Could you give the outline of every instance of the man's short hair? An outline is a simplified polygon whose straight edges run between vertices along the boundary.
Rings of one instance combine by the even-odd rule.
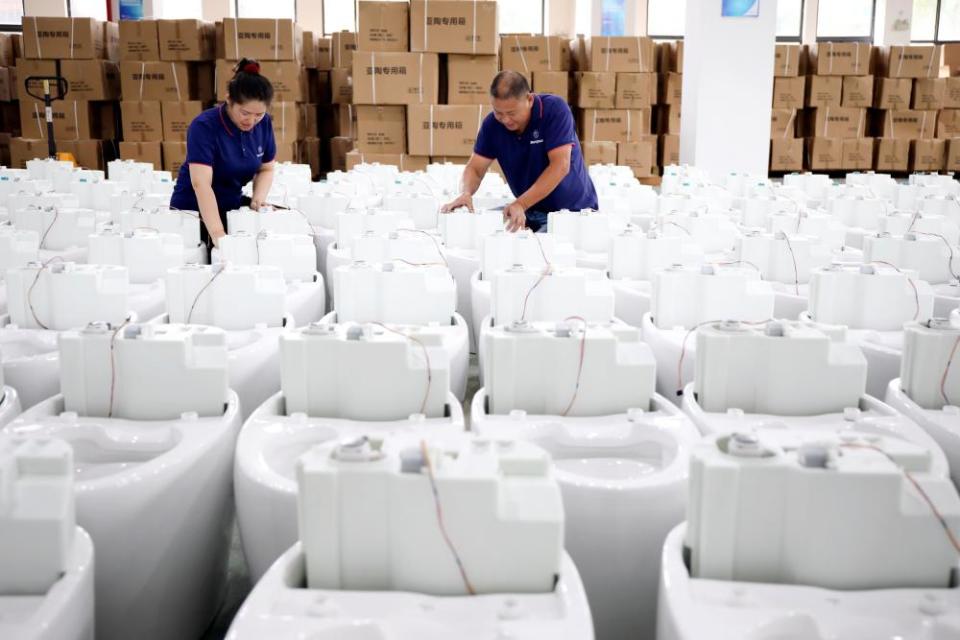
[[[530,87],[526,78],[521,74],[515,71],[509,70],[505,70],[498,73],[494,78],[490,86],[490,94],[493,98],[502,100],[507,99],[518,99],[526,97],[530,92]]]

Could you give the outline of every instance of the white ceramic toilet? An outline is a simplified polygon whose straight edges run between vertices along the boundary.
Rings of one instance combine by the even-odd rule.
[[[621,233],[630,225],[630,215],[622,212],[608,212],[589,210],[576,211],[560,210],[549,214],[547,220],[547,233],[556,237],[563,242],[573,245],[576,251],[576,263],[580,268],[606,269],[612,238]]]
[[[417,638],[423,640],[510,638],[517,640],[590,640],[594,637],[587,600],[575,566],[563,549],[564,509],[547,453],[530,443],[502,439],[496,442],[464,436],[442,439],[395,435],[356,438],[348,442],[328,442],[308,449],[297,462],[299,540],[273,564],[256,586],[233,621],[227,638]]]
[[[398,326],[395,331],[375,324],[317,324],[281,335],[282,389],[253,412],[244,425],[237,444],[235,471],[235,487],[238,523],[247,564],[254,580],[259,579],[276,559],[296,541],[296,501],[295,462],[302,453],[318,443],[366,434],[382,436],[397,433],[410,433],[433,436],[463,432],[464,419],[460,403],[449,391],[450,372],[442,329],[430,327]],[[377,390],[377,402],[371,402],[372,391]]]
[[[161,203],[149,209],[143,202],[129,207],[117,209],[112,218],[113,223],[119,226],[123,233],[132,233],[138,230],[151,229],[163,234],[170,233],[179,235],[183,241],[184,249],[183,262],[203,264],[208,261],[207,248],[200,243],[200,216],[198,212],[172,209]],[[165,196],[167,203],[170,196]]]
[[[698,267],[674,266],[654,273],[651,310],[642,320],[643,339],[650,345],[657,362],[657,392],[679,405],[682,390],[693,377],[696,354],[696,332],[703,324],[727,319],[754,323],[767,321],[773,317],[775,295],[770,283],[761,281],[758,271],[750,267],[704,264]]]
[[[326,312],[326,291],[323,278],[316,268],[316,248],[311,236],[300,233],[282,233],[263,230],[255,234],[240,231],[226,235],[219,242],[219,246],[213,249],[211,260],[214,264],[222,262],[239,265],[266,265],[280,268],[287,283],[287,289],[285,305],[286,313],[293,317],[299,327],[319,320]]]
[[[908,640],[943,640],[960,636],[960,590],[955,586],[957,554],[944,530],[960,528],[960,498],[948,479],[932,470],[929,452],[910,443],[872,439],[852,430],[844,437],[798,439],[742,433],[711,437],[693,450],[688,521],[672,530],[664,546],[658,609],[658,640],[771,640],[784,638],[870,640],[887,637]]]
[[[16,389],[8,385],[4,385],[3,360],[3,354],[0,350],[0,391],[2,391],[2,398],[0,398],[0,427],[1,427],[13,420],[16,416],[20,414],[22,408],[19,395]]]
[[[295,326],[293,318],[285,313],[285,305],[287,286],[280,269],[276,267],[248,265],[204,265],[188,264],[168,271],[166,277],[167,313],[150,322],[157,324],[180,323],[218,327],[227,332],[229,387],[238,394],[243,419],[280,388],[278,337],[283,329]]]
[[[236,394],[227,389],[227,335],[215,327],[131,325],[116,328],[97,322],[85,329],[63,333],[60,339],[61,393],[36,405],[4,428],[8,435],[64,439],[73,449],[77,521],[90,535],[96,547],[96,599],[97,639],[135,639],[198,637],[214,617],[223,595],[233,510],[231,480],[233,453],[241,422]]]
[[[471,411],[471,431],[489,439],[518,438],[535,443],[550,453],[563,496],[566,515],[566,547],[581,573],[594,616],[594,624],[599,640],[649,636],[654,633],[656,592],[661,548],[667,533],[683,519],[689,449],[700,438],[696,428],[674,405],[655,393],[655,361],[638,328],[617,324],[570,323],[517,323],[493,328],[485,338],[484,387],[474,396]]]
[[[91,322],[102,320],[118,325],[136,317],[129,311],[128,296],[129,287],[126,267],[110,265],[88,265],[54,261],[43,264],[33,263],[8,270],[9,316],[3,319],[0,329],[0,350],[3,354],[3,365],[6,382],[18,391],[23,408],[28,408],[58,392],[59,355],[57,351],[57,337],[61,331],[82,327]]]
[[[306,216],[310,223],[312,229],[314,242],[317,252],[317,261],[316,268],[319,273],[325,273],[326,257],[329,246],[336,240],[336,215],[347,210],[350,204],[350,198],[344,194],[338,193],[329,185],[322,183],[312,183],[307,191],[298,195],[295,204],[296,208]]]
[[[72,451],[64,441],[44,438],[15,438],[0,434],[0,637],[21,640],[94,640],[94,547],[89,535],[76,525]]]
[[[5,275],[7,270],[14,267],[20,267],[39,260],[39,235],[34,231],[20,231],[6,225],[0,225],[0,316],[7,314],[7,289]]]

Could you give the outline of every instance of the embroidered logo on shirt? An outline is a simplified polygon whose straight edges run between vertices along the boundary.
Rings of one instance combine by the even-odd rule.
[[[542,139],[539,139],[535,140],[531,140],[530,143],[532,145],[536,144],[543,143],[543,141]]]
[[[534,139],[538,139],[539,137],[539,130],[534,129],[532,133],[532,138]]]
[[[263,148],[262,146],[258,146],[257,155],[258,157],[262,157],[263,153]]]

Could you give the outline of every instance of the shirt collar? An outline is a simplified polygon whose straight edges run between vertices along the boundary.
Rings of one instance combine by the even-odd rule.
[[[224,128],[229,135],[234,136],[233,131],[235,130],[239,131],[238,127],[230,120],[229,116],[225,113],[226,103],[222,103],[218,111],[220,120]]]

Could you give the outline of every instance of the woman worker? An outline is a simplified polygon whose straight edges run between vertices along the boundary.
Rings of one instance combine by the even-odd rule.
[[[276,146],[270,117],[266,113],[273,95],[272,83],[261,74],[258,62],[242,59],[235,68],[235,74],[228,84],[228,97],[226,102],[205,110],[192,121],[188,129],[186,158],[179,171],[170,203],[172,209],[199,211],[201,219],[201,238],[209,249],[226,233],[226,213],[246,204],[256,211],[263,204],[272,184]],[[253,178],[252,198],[242,196],[241,189]]]

